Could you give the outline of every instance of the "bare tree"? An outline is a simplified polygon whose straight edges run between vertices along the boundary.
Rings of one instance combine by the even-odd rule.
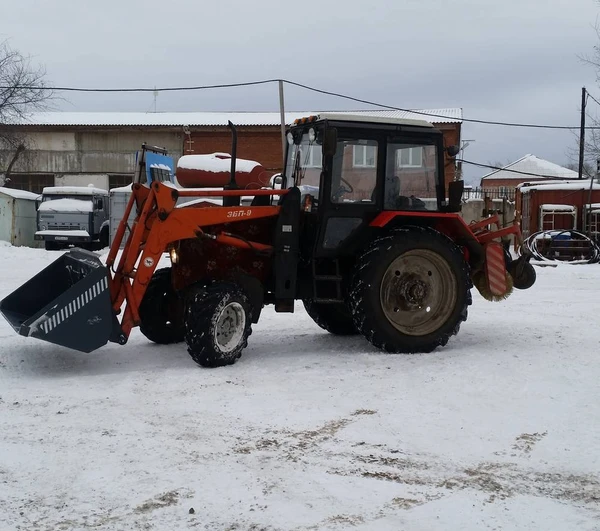
[[[34,66],[30,58],[11,48],[7,41],[0,43],[0,149],[4,152],[3,163],[0,169],[0,187],[10,180],[10,172],[17,161],[28,148],[28,141],[25,134],[16,131],[10,127],[24,121],[31,112],[47,109],[47,102],[53,97],[52,91],[45,82],[45,69],[41,66]]]

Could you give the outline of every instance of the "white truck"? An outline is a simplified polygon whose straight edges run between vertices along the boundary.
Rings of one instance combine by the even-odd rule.
[[[37,213],[37,231],[35,235],[35,240],[44,240],[46,250],[58,250],[72,245],[91,250],[96,250],[109,246],[109,195],[108,191],[94,187],[62,186],[60,187],[45,187],[43,191]]]

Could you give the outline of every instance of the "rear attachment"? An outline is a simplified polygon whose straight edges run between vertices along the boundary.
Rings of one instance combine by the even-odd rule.
[[[112,308],[109,287],[108,270],[94,253],[80,249],[73,249],[62,256],[0,302],[0,312],[20,335],[33,337],[69,348],[88,353],[106,344],[109,340],[125,344],[126,340]]]

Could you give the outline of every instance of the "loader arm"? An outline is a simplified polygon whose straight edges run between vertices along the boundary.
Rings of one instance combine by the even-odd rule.
[[[161,182],[153,182],[150,188],[137,184],[133,185],[132,194],[110,250],[106,264],[109,269],[109,286],[113,313],[118,316],[125,302],[120,328],[119,343],[125,343],[132,329],[140,324],[139,307],[147,287],[161,257],[170,243],[186,239],[207,237],[223,244],[266,251],[271,250],[272,246],[237,238],[227,233],[207,234],[202,228],[244,220],[277,217],[280,211],[280,206],[223,206],[176,208],[178,197],[236,197],[252,195],[284,195],[288,190],[179,190]],[[135,205],[139,212],[135,219],[116,267],[114,266],[127,226],[127,219]]]

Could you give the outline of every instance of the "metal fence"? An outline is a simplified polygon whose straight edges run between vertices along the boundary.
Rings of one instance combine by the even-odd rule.
[[[463,200],[474,199],[483,199],[487,197],[491,199],[503,199],[505,198],[510,201],[515,201],[515,189],[493,188],[488,189],[476,187],[477,188],[468,188],[463,191]]]

